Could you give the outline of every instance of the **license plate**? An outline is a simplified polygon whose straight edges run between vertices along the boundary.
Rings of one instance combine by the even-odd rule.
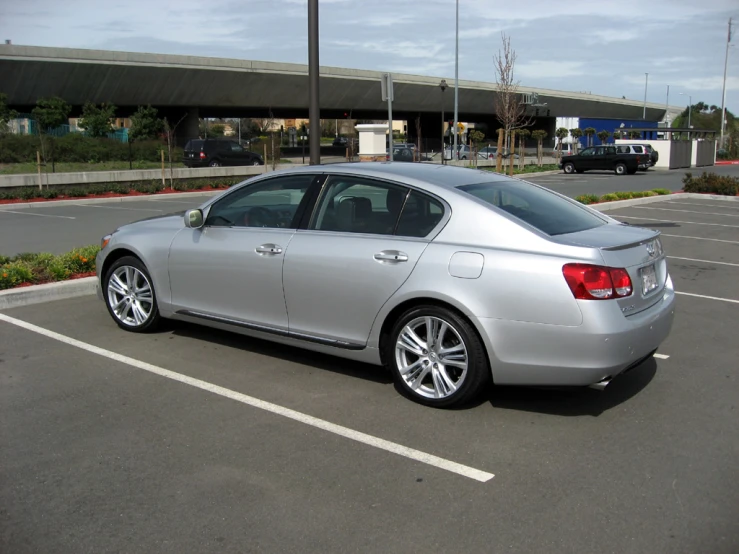
[[[657,277],[654,265],[653,264],[640,269],[642,284],[642,290],[645,295],[654,290],[658,287]]]

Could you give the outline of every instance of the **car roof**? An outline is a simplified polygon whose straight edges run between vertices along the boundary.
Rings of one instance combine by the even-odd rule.
[[[382,178],[405,182],[412,185],[417,184],[413,181],[418,181],[448,189],[455,188],[463,185],[508,180],[508,177],[492,172],[448,165],[421,163],[366,162],[357,163],[340,163],[315,166],[305,166],[278,171],[280,174],[310,172],[344,174],[349,173],[355,175]]]

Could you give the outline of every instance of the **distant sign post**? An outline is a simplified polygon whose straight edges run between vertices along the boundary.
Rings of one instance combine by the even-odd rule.
[[[393,148],[392,107],[392,103],[394,96],[392,77],[391,73],[384,73],[381,78],[382,100],[388,102],[388,128],[389,134],[388,145],[389,161],[393,161]]]

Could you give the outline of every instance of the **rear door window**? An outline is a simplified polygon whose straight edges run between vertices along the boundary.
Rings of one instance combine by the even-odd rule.
[[[201,140],[189,140],[185,147],[185,150],[192,151],[199,151],[202,149],[203,141]]]
[[[504,211],[548,235],[553,236],[581,231],[605,225],[606,221],[580,205],[559,196],[540,187],[525,182],[503,180],[477,184],[465,185],[458,187],[462,191]]]

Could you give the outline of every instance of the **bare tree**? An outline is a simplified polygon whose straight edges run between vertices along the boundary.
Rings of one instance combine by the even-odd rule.
[[[514,74],[515,64],[517,57],[516,52],[512,49],[509,37],[502,33],[502,49],[494,57],[497,91],[494,97],[494,107],[497,118],[503,126],[507,143],[512,131],[530,125],[531,119],[526,113],[526,104],[524,104],[522,95],[519,91],[519,81],[515,80]]]
[[[168,118],[164,118],[163,122],[168,151],[170,186],[173,190],[173,161],[172,157],[173,151],[173,146],[176,130],[180,123],[187,117],[187,112],[172,126],[169,122]]]

